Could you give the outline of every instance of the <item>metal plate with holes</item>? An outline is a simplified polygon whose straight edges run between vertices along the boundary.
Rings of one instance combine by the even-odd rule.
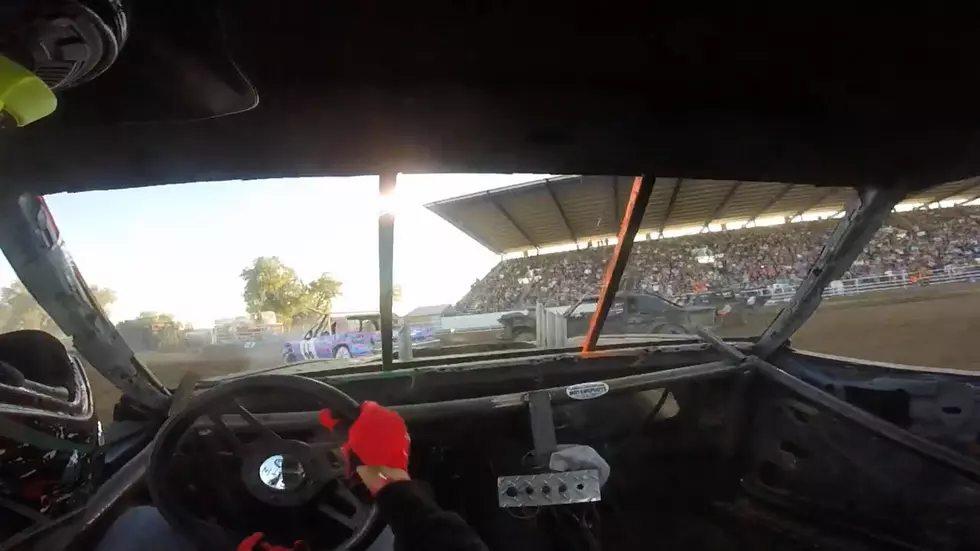
[[[596,469],[582,470],[524,475],[502,476],[497,479],[499,506],[503,508],[514,507],[533,507],[601,501],[599,473]]]

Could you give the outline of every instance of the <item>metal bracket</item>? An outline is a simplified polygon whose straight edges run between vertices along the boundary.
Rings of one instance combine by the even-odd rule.
[[[534,456],[537,467],[546,468],[549,463],[551,454],[557,451],[557,439],[553,416],[553,410],[549,393],[545,391],[534,391],[529,394],[528,403],[532,437],[534,445]]]
[[[601,488],[598,469],[544,473],[531,475],[518,475],[497,477],[498,504],[501,508],[550,506],[601,501]]]

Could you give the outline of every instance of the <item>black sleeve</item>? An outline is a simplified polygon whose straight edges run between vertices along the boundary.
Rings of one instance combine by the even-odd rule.
[[[414,481],[400,481],[390,483],[381,490],[376,497],[376,501],[384,518],[392,529],[396,549],[407,551],[487,551],[487,547],[472,528],[457,514],[442,510]]]

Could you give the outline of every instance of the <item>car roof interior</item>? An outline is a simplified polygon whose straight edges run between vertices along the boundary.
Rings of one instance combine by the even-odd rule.
[[[920,188],[980,174],[978,118],[975,24],[970,18],[840,16],[746,17],[669,14],[648,6],[529,7],[510,2],[490,7],[444,2],[421,6],[379,1],[346,5],[308,0],[286,3],[244,1],[233,4],[177,0],[135,2],[133,20],[140,22],[115,65],[94,82],[63,93],[57,113],[26,128],[0,134],[4,189],[48,193],[212,180],[415,172],[516,172],[677,176],[857,186],[866,185]]]

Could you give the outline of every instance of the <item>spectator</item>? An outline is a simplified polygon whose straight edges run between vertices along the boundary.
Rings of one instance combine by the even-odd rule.
[[[706,233],[660,240],[646,240],[635,243],[622,283],[624,288],[645,292],[658,292],[671,297],[709,288],[744,289],[784,284],[793,285],[802,279],[819,254],[837,223],[835,219]],[[853,264],[845,277],[889,277],[894,274],[937,270],[972,264],[980,259],[980,208],[974,206],[893,213]],[[472,314],[531,308],[539,301],[546,306],[572,305],[584,295],[597,293],[613,250],[605,240],[590,241],[583,250],[505,260],[496,266],[455,305],[455,314]]]

